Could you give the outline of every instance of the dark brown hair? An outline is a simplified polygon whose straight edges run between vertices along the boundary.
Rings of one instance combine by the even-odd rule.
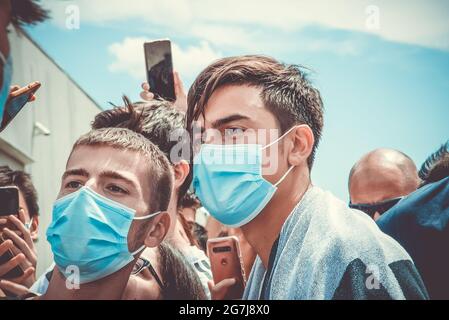
[[[422,185],[428,184],[434,182],[441,180],[449,176],[449,139],[446,143],[441,146],[438,150],[428,157],[421,167],[419,173],[419,177],[423,180]]]
[[[28,210],[30,217],[36,216],[39,214],[39,210],[37,192],[31,180],[31,176],[23,171],[17,170],[13,170],[7,166],[0,166],[0,187],[10,186],[14,186],[18,187],[24,197]]]
[[[38,1],[32,0],[11,0],[11,22],[14,26],[19,29],[25,25],[34,25],[38,23],[42,22],[49,18],[49,14],[47,10],[42,8]]]

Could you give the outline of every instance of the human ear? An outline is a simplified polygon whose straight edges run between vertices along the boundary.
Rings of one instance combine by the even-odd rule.
[[[179,189],[182,185],[187,177],[190,171],[190,167],[187,161],[182,159],[179,163],[175,164],[173,168],[174,172],[174,186],[175,190]]]
[[[144,243],[146,247],[157,247],[164,239],[169,229],[170,225],[170,217],[168,212],[164,211],[159,214],[153,218],[153,224],[151,228],[147,234],[145,238]]]
[[[298,125],[288,136],[288,142],[287,146],[288,150],[288,160],[289,166],[299,166],[307,163],[307,161],[312,152],[315,140],[313,132],[311,128],[307,125]]]

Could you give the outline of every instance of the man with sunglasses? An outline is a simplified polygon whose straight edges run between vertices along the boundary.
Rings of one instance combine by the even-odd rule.
[[[418,175],[416,166],[411,158],[399,151],[391,149],[376,149],[363,156],[352,168],[349,177],[350,207],[361,211],[367,214],[375,220],[398,203],[403,197],[413,192],[418,188],[420,181]]]

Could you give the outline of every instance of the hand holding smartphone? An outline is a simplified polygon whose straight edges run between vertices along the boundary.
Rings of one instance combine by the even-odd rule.
[[[41,86],[40,82],[36,81],[24,87],[11,92],[6,102],[4,110],[3,119],[0,125],[0,132],[4,130],[12,120],[21,110],[25,105],[25,104],[31,100],[34,94]]]
[[[209,239],[207,243],[207,250],[211,265],[211,269],[215,285],[225,279],[230,279],[232,278],[236,280],[236,284],[230,288],[225,297],[225,299],[242,299],[244,289],[246,284],[246,280],[242,260],[238,238],[234,236],[227,237]]]
[[[10,215],[14,215],[18,216],[19,208],[19,191],[17,187],[12,186],[10,187],[0,187],[0,219],[6,219]],[[14,279],[19,277],[23,275],[24,271],[20,265],[15,267],[9,271],[5,274],[0,276],[5,279]],[[14,257],[12,250],[8,249],[4,254],[0,256],[0,266],[3,265]],[[3,228],[7,227],[8,229],[12,230],[16,229],[14,225],[8,223],[0,226],[0,245],[4,243],[6,239],[3,236]]]
[[[174,81],[172,55],[170,40],[157,40],[150,42],[144,43],[144,50],[146,66],[147,80],[152,92],[156,98],[168,100],[172,102],[176,100]]]

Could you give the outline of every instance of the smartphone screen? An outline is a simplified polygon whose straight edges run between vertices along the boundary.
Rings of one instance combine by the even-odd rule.
[[[172,59],[171,42],[168,40],[156,40],[158,41],[149,42],[144,44],[145,59],[146,63],[147,81],[150,86],[150,91],[155,94],[156,98],[161,98],[170,101],[175,101],[176,98],[174,88],[173,66]]]
[[[38,90],[40,86],[40,82],[34,82],[29,85],[23,88],[18,90],[19,94],[15,92],[11,94],[11,98],[7,100],[4,110],[3,118],[2,122],[0,126],[0,132],[4,130],[7,126],[16,116],[26,104],[29,100],[32,94],[33,94]]]
[[[19,210],[19,198],[18,191],[17,187],[0,187],[0,216],[15,215],[17,215]]]

